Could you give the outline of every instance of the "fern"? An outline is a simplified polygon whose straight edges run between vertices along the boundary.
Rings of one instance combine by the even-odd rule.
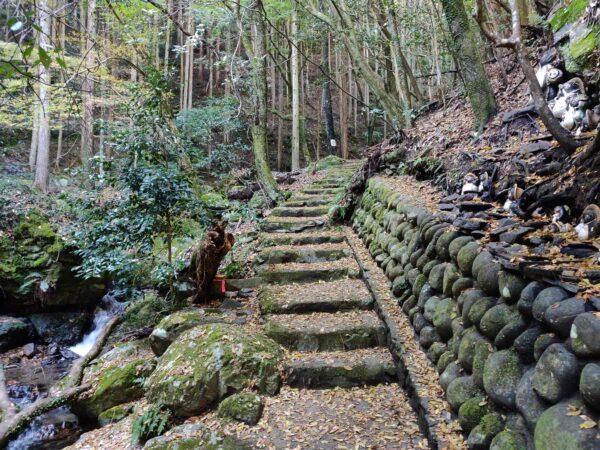
[[[170,411],[162,405],[152,405],[145,413],[136,418],[132,426],[132,442],[135,444],[143,444],[150,439],[161,435],[170,428],[172,421],[172,416]]]

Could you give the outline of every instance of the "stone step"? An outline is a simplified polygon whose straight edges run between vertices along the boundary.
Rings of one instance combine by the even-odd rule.
[[[323,227],[328,221],[328,216],[320,216],[308,218],[304,217],[284,217],[268,216],[262,226],[264,231],[293,232],[300,232],[309,229],[314,229]]]
[[[301,207],[297,207],[281,206],[273,209],[271,212],[271,216],[282,217],[313,217],[322,216],[328,214],[329,206]]]
[[[294,352],[289,355],[284,364],[284,371],[287,376],[287,384],[295,387],[306,388],[322,388],[341,387],[345,388],[390,382],[394,382],[396,378],[396,367],[391,354],[386,347],[359,349],[350,351],[322,352],[314,353]]]
[[[345,237],[343,233],[335,231],[321,230],[316,230],[312,232],[298,233],[263,233],[260,237],[262,247],[284,245],[303,245],[310,244],[333,243],[345,242]]]
[[[334,281],[286,285],[270,285],[262,287],[258,297],[261,314],[281,314],[315,312],[333,312],[354,309],[370,309],[374,303],[371,294],[362,280],[345,278]]]
[[[314,195],[331,195],[335,196],[343,191],[343,188],[335,187],[337,188],[326,188],[314,187],[310,187],[304,189],[300,191],[301,194]]]
[[[346,184],[349,180],[347,179],[343,179],[345,180],[336,180],[324,182],[317,182],[312,185],[311,188],[326,189],[342,189]]]
[[[294,262],[307,263],[333,261],[350,256],[352,253],[350,247],[345,243],[324,243],[326,244],[305,245],[301,246],[293,245],[289,245],[270,247],[265,248],[257,255],[256,260],[259,263],[274,264]]]
[[[295,207],[293,208],[302,207],[311,207],[327,205],[328,206],[332,204],[334,200],[334,196],[331,199],[327,198],[322,198],[315,196],[311,196],[307,198],[306,197],[302,198],[293,198],[285,202],[282,206],[289,207]]]
[[[306,352],[325,351],[339,351],[382,346],[386,345],[386,333],[384,325],[375,312],[371,311],[352,311],[348,312],[300,314],[285,314],[268,316],[268,320],[264,328],[267,335],[283,346],[291,350]]]
[[[329,262],[269,264],[258,268],[257,271],[258,276],[265,282],[280,284],[304,282],[323,281],[330,281],[346,277],[353,278],[358,278],[360,275],[360,269],[356,261],[353,257],[348,257]]]

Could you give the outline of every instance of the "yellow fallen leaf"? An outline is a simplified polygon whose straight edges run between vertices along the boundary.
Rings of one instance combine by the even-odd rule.
[[[597,423],[589,418],[579,425],[581,429],[590,429],[596,427]]]

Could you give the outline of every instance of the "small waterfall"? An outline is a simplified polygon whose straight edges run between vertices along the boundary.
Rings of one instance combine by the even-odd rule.
[[[91,349],[99,335],[108,321],[115,315],[121,312],[124,307],[123,303],[116,301],[114,297],[108,294],[103,297],[101,306],[96,309],[91,331],[84,336],[81,342],[69,348],[69,350],[80,356],[85,356]]]

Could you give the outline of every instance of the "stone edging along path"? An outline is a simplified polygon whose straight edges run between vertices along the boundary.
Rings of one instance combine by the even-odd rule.
[[[400,309],[391,292],[391,285],[382,269],[375,263],[364,244],[356,234],[348,227],[343,227],[346,237],[356,256],[364,278],[374,297],[377,310],[384,320],[389,333],[389,347],[395,359],[399,383],[408,391],[415,408],[426,431],[432,448],[447,449],[462,449],[466,447],[459,423],[451,417],[450,407],[444,397],[444,392],[439,383],[439,375],[420,346],[408,317]]]

